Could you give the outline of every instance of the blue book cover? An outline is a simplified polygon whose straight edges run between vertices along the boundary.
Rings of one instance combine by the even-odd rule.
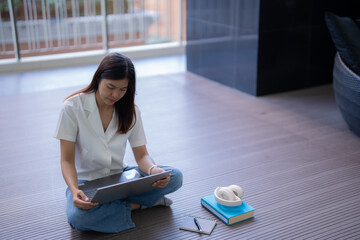
[[[224,206],[218,203],[215,199],[214,194],[212,194],[201,198],[201,205],[217,217],[226,224],[229,225],[240,222],[253,217],[255,208],[254,208],[245,202],[243,200],[241,206],[232,207]]]

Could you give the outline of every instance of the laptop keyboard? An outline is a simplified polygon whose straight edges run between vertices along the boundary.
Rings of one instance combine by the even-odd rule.
[[[97,190],[97,188],[93,188],[95,189],[91,189],[84,191],[83,191],[86,196],[90,199],[92,199],[92,198],[95,194]]]

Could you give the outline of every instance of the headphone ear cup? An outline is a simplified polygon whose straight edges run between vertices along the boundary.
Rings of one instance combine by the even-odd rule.
[[[240,186],[236,185],[231,185],[228,187],[238,198],[242,198],[244,196],[244,192],[242,188]]]
[[[222,205],[231,207],[238,206],[242,204],[242,200],[228,187],[217,187],[214,192],[214,195],[216,202]]]
[[[221,187],[217,189],[217,193],[218,197],[219,197],[225,200],[234,201],[238,200],[236,195],[233,192],[233,191],[226,187]]]

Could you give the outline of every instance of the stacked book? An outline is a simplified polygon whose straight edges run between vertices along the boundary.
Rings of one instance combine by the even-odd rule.
[[[226,224],[229,225],[240,222],[253,217],[255,208],[254,208],[245,202],[243,200],[240,206],[231,207],[222,205],[217,202],[213,194],[210,195],[201,198],[201,205],[217,217]]]

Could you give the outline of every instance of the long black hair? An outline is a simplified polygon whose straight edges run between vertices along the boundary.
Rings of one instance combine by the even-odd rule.
[[[108,53],[103,59],[100,63],[95,73],[91,82],[87,87],[72,94],[68,98],[79,93],[85,93],[96,92],[102,79],[119,80],[128,79],[128,85],[127,90],[124,96],[118,101],[114,105],[116,114],[117,114],[119,124],[118,129],[118,133],[127,133],[133,126],[136,121],[135,106],[134,101],[136,89],[136,78],[135,69],[133,64],[131,60],[127,57],[119,53]]]

